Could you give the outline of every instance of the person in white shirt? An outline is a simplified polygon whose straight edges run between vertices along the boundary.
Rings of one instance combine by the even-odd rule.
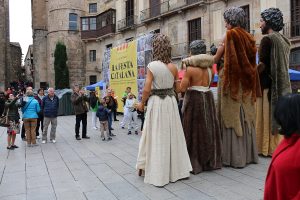
[[[128,97],[126,100],[125,107],[127,109],[127,113],[128,131],[128,135],[132,134],[131,133],[131,129],[134,129],[136,135],[138,135],[138,131],[137,116],[137,111],[136,109],[137,101],[132,93],[130,93],[129,92]]]

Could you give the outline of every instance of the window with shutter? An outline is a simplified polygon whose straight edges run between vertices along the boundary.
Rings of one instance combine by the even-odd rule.
[[[188,39],[189,45],[192,41],[196,40],[200,40],[201,38],[201,18],[199,18],[192,20],[188,21],[188,37],[189,35]]]

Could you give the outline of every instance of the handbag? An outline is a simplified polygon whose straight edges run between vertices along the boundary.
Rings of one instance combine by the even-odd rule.
[[[9,108],[8,108],[5,116],[1,116],[0,119],[0,126],[3,127],[9,127],[10,125],[8,119]]]

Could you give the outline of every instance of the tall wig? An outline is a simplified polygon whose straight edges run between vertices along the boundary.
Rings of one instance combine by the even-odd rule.
[[[281,11],[277,8],[271,8],[264,10],[261,14],[261,16],[262,18],[271,29],[278,32],[282,30],[284,26],[283,19],[283,15]]]
[[[204,54],[206,53],[206,46],[203,40],[194,40],[196,41],[192,41],[190,44],[190,49],[191,55],[195,55]]]
[[[153,37],[152,46],[153,44],[153,60],[156,61],[158,60],[166,64],[170,63],[171,61],[171,46],[170,41],[168,36],[164,35],[159,33],[160,34],[155,34]]]
[[[242,8],[236,7],[231,7],[225,11],[223,15],[226,22],[232,26],[234,27],[238,27],[245,28],[246,26],[246,16],[245,12]]]

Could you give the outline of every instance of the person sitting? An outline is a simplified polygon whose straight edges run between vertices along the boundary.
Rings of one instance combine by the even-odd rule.
[[[285,137],[278,146],[274,152],[272,156],[272,160],[269,167],[265,185],[264,196],[264,200],[296,200],[300,199],[300,94],[289,94],[291,95],[284,96],[280,98],[275,108],[274,117],[277,123],[280,125],[281,129],[279,133]]]

